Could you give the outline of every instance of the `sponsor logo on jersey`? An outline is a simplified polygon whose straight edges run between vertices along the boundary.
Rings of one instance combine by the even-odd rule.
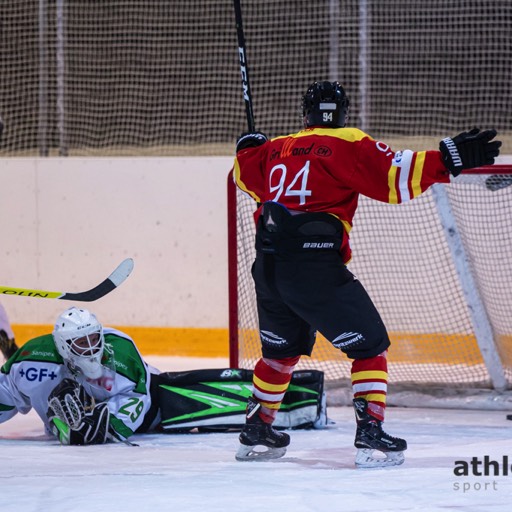
[[[55,355],[51,352],[47,352],[41,351],[35,350],[37,351],[33,351],[30,353],[34,356],[49,357],[51,357]]]
[[[126,371],[128,370],[128,366],[123,363],[117,360],[114,360],[114,362],[115,366],[121,368]]]
[[[401,151],[397,151],[394,156],[393,161],[393,165],[398,165],[401,161],[403,156],[403,152]]]
[[[280,346],[288,343],[287,340],[271,332],[262,330],[260,332],[260,337],[263,343]]]
[[[33,381],[41,382],[47,379],[53,380],[57,378],[57,374],[52,370],[49,371],[48,368],[40,368],[30,367],[25,369],[22,368],[19,372],[20,376],[24,378],[30,382],[35,382]]]
[[[315,149],[314,153],[316,156],[323,157],[327,157],[331,156],[332,152],[332,151],[329,147],[325,146],[319,146],[319,147]]]
[[[273,150],[270,157],[270,161],[280,158],[285,158],[298,156],[309,155],[312,151],[315,145],[314,143],[307,147],[295,145],[298,140],[290,138],[285,140],[281,150]]]

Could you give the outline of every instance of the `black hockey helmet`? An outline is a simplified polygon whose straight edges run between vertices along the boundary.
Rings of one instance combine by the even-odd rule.
[[[349,100],[342,86],[337,81],[333,82],[324,81],[320,82],[315,82],[310,85],[302,100],[302,108],[305,127],[313,126],[344,127],[348,120]]]

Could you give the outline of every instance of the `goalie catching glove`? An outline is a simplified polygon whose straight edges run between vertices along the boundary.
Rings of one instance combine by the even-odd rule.
[[[495,129],[481,131],[477,128],[474,128],[468,132],[461,133],[452,139],[448,137],[442,140],[439,147],[442,154],[443,160],[447,168],[454,177],[458,176],[464,169],[468,169],[486,165],[492,165],[499,154],[499,149],[502,145],[501,141],[492,141],[497,134]]]
[[[48,402],[49,408],[47,414],[50,421],[51,430],[59,439],[62,444],[69,445],[80,445],[103,444],[107,442],[108,438],[109,419],[110,413],[106,403],[100,403],[96,404],[94,399],[87,394],[83,386],[71,379],[66,378],[51,392]]]

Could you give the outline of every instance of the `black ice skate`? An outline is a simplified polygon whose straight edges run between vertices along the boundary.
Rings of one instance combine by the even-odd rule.
[[[240,442],[240,446],[235,457],[237,461],[267,460],[279,458],[285,455],[286,449],[290,442],[290,437],[288,434],[275,430],[270,424],[266,423],[260,418],[258,412],[262,406],[255,400],[249,397],[247,407],[246,418],[246,422],[239,437]],[[256,450],[256,447],[260,447],[264,450]]]
[[[14,339],[9,339],[6,332],[4,330],[0,330],[0,350],[6,360],[10,358],[18,349],[18,347]]]
[[[405,440],[391,436],[384,432],[382,428],[382,422],[370,415],[367,411],[368,404],[366,400],[361,398],[353,399],[357,425],[357,429],[354,444],[357,450],[355,463],[357,467],[365,468],[369,468],[393,466],[402,464],[404,461],[403,451],[407,450],[407,444]],[[372,453],[376,450],[383,453],[386,457],[374,457]]]

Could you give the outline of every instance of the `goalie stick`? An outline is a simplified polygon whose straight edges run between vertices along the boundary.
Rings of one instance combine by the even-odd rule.
[[[132,271],[134,266],[134,261],[130,257],[121,262],[118,266],[105,280],[95,287],[87,291],[74,293],[68,292],[49,291],[41,290],[19,288],[15,288],[0,286],[0,294],[7,295],[14,295],[26,297],[43,298],[66,300],[86,302],[92,302],[106,295],[123,283],[128,277]]]

